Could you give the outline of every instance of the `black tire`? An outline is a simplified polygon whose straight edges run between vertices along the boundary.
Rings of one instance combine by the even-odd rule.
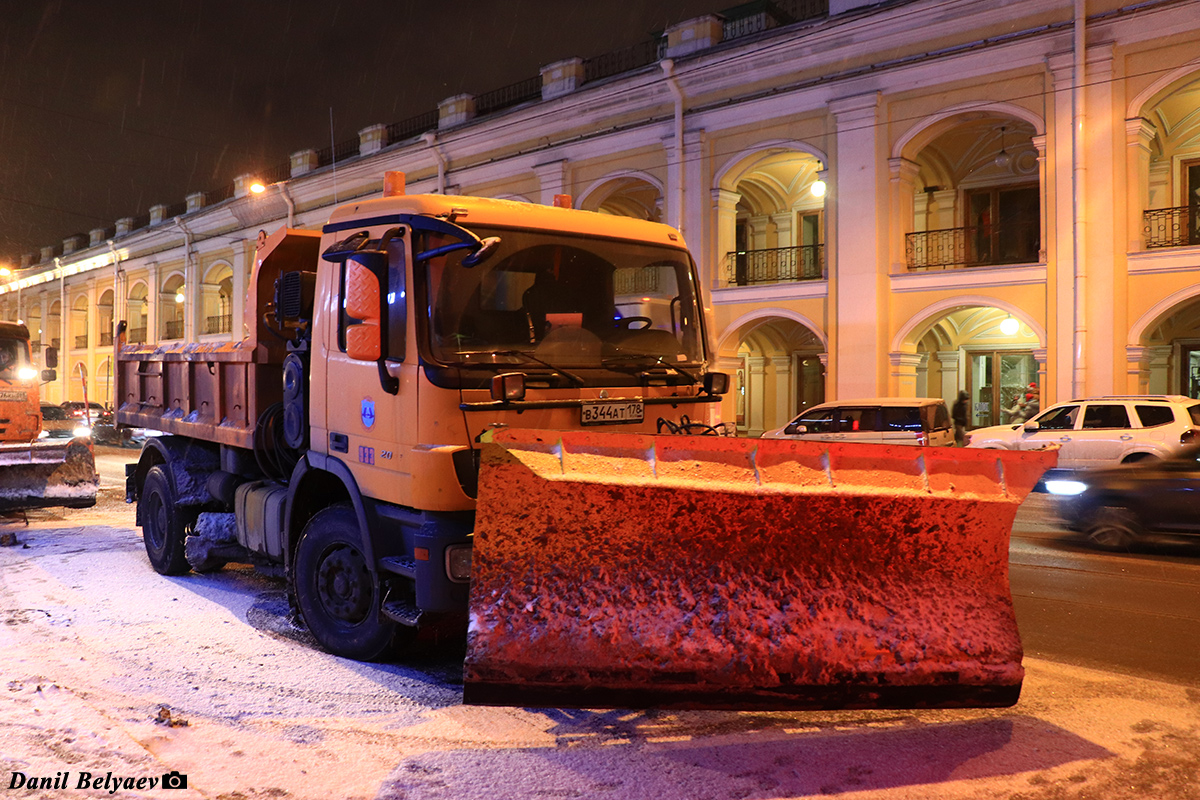
[[[397,625],[382,615],[380,584],[362,552],[362,538],[353,509],[346,505],[336,505],[318,512],[307,524],[298,544],[292,576],[294,596],[302,618],[309,631],[325,650],[335,655],[361,661],[376,660],[389,651]]]
[[[194,523],[194,515],[179,507],[165,466],[153,466],[148,472],[138,502],[145,548],[151,565],[158,573],[171,576],[185,574],[190,568],[185,556],[185,541],[189,527]]]
[[[1118,506],[1105,506],[1098,509],[1088,522],[1085,532],[1091,544],[1101,549],[1113,551],[1126,551],[1140,538],[1141,528],[1135,515],[1129,509]]]

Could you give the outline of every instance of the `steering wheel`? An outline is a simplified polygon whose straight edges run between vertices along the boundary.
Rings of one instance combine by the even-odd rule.
[[[652,327],[653,321],[651,318],[643,316],[632,316],[628,317],[624,317],[617,321],[619,326],[626,330],[643,330]],[[633,328],[633,323],[642,323],[639,328]]]

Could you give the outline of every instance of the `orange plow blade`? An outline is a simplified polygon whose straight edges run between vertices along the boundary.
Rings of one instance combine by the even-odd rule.
[[[0,513],[56,506],[76,508],[95,506],[99,481],[95,466],[94,454],[86,439],[44,441],[20,444],[0,444]]]
[[[1017,452],[700,437],[505,430],[483,449],[475,533],[464,701],[471,704],[608,708],[887,708],[1014,705],[1019,695],[1024,667],[1008,582],[1008,538],[1018,505],[1058,456],[1053,451]]]

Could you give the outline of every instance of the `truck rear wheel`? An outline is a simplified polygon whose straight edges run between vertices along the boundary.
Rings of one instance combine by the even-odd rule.
[[[345,505],[337,505],[320,511],[309,521],[299,541],[292,576],[296,601],[308,630],[327,652],[347,658],[366,661],[377,659],[388,650],[397,626],[381,614],[382,599],[379,582],[362,551],[362,538],[353,509]]]
[[[188,527],[194,523],[194,515],[189,515],[187,510],[179,507],[168,475],[163,466],[154,466],[148,471],[139,500],[144,544],[149,560],[156,571],[164,575],[180,575],[188,572],[190,568],[185,556],[185,543]]]

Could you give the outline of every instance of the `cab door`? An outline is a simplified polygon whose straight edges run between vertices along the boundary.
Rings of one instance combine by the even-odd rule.
[[[386,272],[386,286],[370,276],[360,262],[350,258],[334,263],[328,284],[332,295],[325,321],[324,340],[324,380],[312,390],[323,393],[325,414],[324,450],[347,465],[365,496],[396,503],[406,503],[412,476],[408,464],[415,429],[417,405],[416,358],[413,337],[407,332],[410,316],[407,266],[410,262],[409,237],[394,233],[382,246],[378,240],[387,230],[373,227],[366,232],[370,239],[362,250],[382,250],[377,262]],[[377,303],[387,317],[386,336],[380,343],[382,363],[378,361],[352,359],[346,349],[362,319],[354,316],[358,303]]]

